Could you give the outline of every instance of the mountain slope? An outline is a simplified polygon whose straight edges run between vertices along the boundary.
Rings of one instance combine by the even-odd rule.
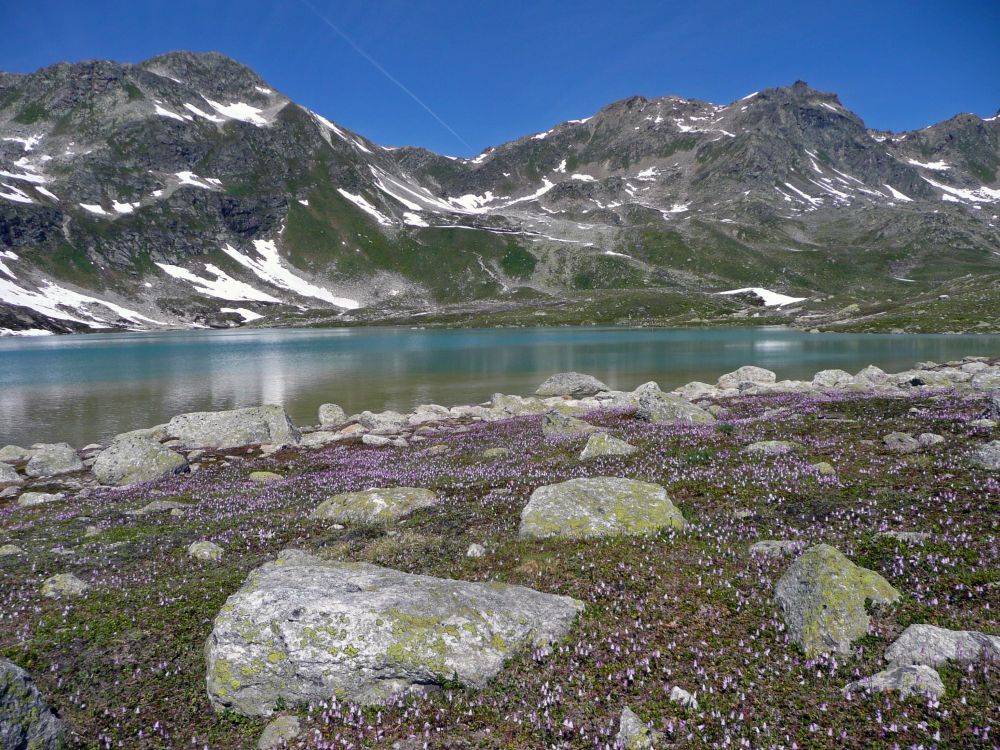
[[[719,297],[711,293],[752,287],[775,290],[799,301],[779,311],[802,325],[852,304],[910,302],[966,279],[990,291],[1000,279],[1000,182],[1000,120],[964,114],[912,134],[872,132],[834,96],[801,84],[758,92],[726,106],[675,97],[623,99],[592,115],[485,151],[474,159],[452,159],[418,148],[384,148],[287,99],[247,68],[218,54],[170,53],[133,66],[104,61],[56,65],[28,75],[0,74],[0,330],[52,331],[326,321],[414,317],[476,302],[528,307],[616,288],[625,303],[642,289],[691,300],[691,310],[740,316],[771,297],[765,292]]]

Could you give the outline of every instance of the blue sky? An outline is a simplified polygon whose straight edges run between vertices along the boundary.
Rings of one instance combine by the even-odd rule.
[[[757,89],[805,80],[818,89],[833,91],[871,127],[898,130],[919,128],[965,111],[991,117],[1000,107],[1000,3],[996,0],[791,2],[739,0],[670,1],[540,0],[513,4],[467,0],[34,0],[29,3],[3,0],[0,70],[26,72],[59,61],[105,58],[134,62],[174,49],[221,51],[248,65],[289,97],[385,145],[414,144],[462,156],[568,119],[587,116],[608,103],[633,94],[655,96],[672,94],[726,103]],[[386,72],[382,72],[318,15],[326,18]]]

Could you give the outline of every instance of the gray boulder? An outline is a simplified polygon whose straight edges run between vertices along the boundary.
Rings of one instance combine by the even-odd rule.
[[[696,696],[688,691],[676,685],[672,687],[669,697],[671,701],[681,706],[690,710],[697,711],[699,707]]]
[[[876,537],[888,538],[907,543],[921,543],[930,539],[932,535],[926,532],[904,531],[885,531],[877,534]]]
[[[11,463],[16,464],[24,462],[30,459],[33,451],[14,445],[7,445],[0,449],[0,463]]]
[[[19,556],[24,554],[24,550],[19,546],[12,544],[0,545],[0,557],[9,556]]]
[[[852,382],[855,385],[865,386],[869,387],[874,386],[882,386],[888,383],[889,378],[885,371],[873,365],[870,365],[860,371],[853,377]]]
[[[850,683],[843,689],[845,694],[861,690],[877,692],[897,691],[902,699],[915,694],[940,698],[945,694],[946,689],[937,671],[929,666],[918,664],[912,664],[893,667],[866,678]]]
[[[348,419],[345,410],[339,405],[332,403],[325,403],[320,406],[318,412],[318,417],[320,425],[325,426],[336,426],[342,424]]]
[[[753,556],[773,559],[777,559],[789,555],[795,554],[802,550],[805,545],[803,541],[789,540],[763,540],[753,544],[750,548],[750,554]]]
[[[584,605],[577,600],[495,582],[475,583],[409,574],[368,564],[329,561],[298,550],[285,550],[278,559],[253,571],[240,590],[228,598],[217,617],[205,648],[208,694],[214,708],[254,716],[271,715],[277,704],[294,705],[337,698],[372,705],[415,687],[438,685],[455,678],[468,687],[481,688],[499,672],[508,657],[527,648],[545,646],[566,634]]]
[[[21,484],[24,480],[13,467],[5,463],[0,463],[0,486],[7,485]]]
[[[995,440],[982,446],[971,454],[970,461],[974,466],[991,471],[1000,471],[1000,440]]]
[[[64,499],[65,495],[62,493],[54,493],[36,492],[24,492],[18,497],[17,504],[21,507],[31,507],[46,504]]]
[[[172,514],[178,514],[182,513],[192,506],[188,504],[175,501],[156,500],[150,502],[136,510],[126,511],[126,515],[133,516],[144,516],[157,513],[168,512]]]
[[[143,428],[129,431],[117,434],[112,440],[112,442],[129,438],[144,438],[160,442],[166,440],[169,436],[166,424],[162,424],[147,428]]]
[[[84,464],[72,447],[66,443],[57,443],[55,444],[38,444],[33,446],[32,455],[25,469],[26,474],[31,477],[47,477],[80,471],[85,468]]]
[[[440,501],[432,490],[410,487],[395,487],[393,488],[374,488],[363,491],[337,494],[325,501],[314,510],[310,518],[316,520],[328,520],[341,523],[363,523],[367,524],[392,522],[409,514],[418,509],[434,506]]]
[[[535,395],[543,397],[556,396],[563,396],[582,397],[591,396],[604,391],[608,391],[609,387],[597,379],[589,375],[575,372],[564,372],[555,374],[546,379],[536,391]]]
[[[258,750],[275,750],[275,748],[283,747],[299,736],[301,730],[299,718],[293,715],[284,715],[277,717],[267,724],[258,740],[257,746]]]
[[[673,505],[664,488],[658,485],[623,478],[598,477],[572,480],[536,488],[521,514],[519,533],[521,537],[535,538],[560,537],[573,539],[624,534],[641,534],[654,533],[662,528],[683,529],[687,523],[679,510]]]
[[[821,387],[836,388],[845,386],[851,383],[854,376],[848,372],[841,369],[827,369],[817,372],[814,376],[812,380],[813,385]]]
[[[826,544],[819,544],[809,548],[793,563],[779,580],[775,589],[775,597],[783,612],[787,631],[791,640],[801,645],[808,655],[829,651],[849,654],[852,641],[867,634],[871,622],[865,607],[866,599],[880,605],[897,601],[900,595],[882,576],[870,570],[857,566],[836,549]]]
[[[941,444],[945,442],[945,438],[939,434],[933,433],[922,433],[917,438],[918,442],[921,447],[930,447]]]
[[[893,432],[883,437],[883,441],[886,447],[893,452],[905,454],[916,452],[920,450],[921,446],[920,442],[909,433],[899,432]]]
[[[42,595],[49,598],[73,597],[82,596],[91,586],[72,574],[64,573],[54,575],[46,579],[43,583],[41,591]]]
[[[641,392],[637,390],[638,403],[637,418],[653,423],[672,423],[711,424],[717,421],[712,414],[678,395],[665,393],[654,388],[644,388]]]
[[[771,440],[759,441],[749,444],[743,448],[742,452],[746,454],[755,455],[782,455],[802,450],[803,446],[799,443],[793,441]]]
[[[225,411],[188,413],[176,416],[168,422],[166,431],[170,437],[177,438],[185,448],[205,448],[226,449],[259,444],[281,445],[298,444],[301,438],[300,433],[282,407],[276,404]]]
[[[979,415],[979,419],[995,421],[1000,421],[1000,391],[991,393],[986,406]],[[0,451],[0,460],[5,460],[2,455],[2,451]]]
[[[756,366],[743,366],[732,372],[719,376],[717,384],[719,388],[728,389],[737,388],[744,383],[761,384],[776,383],[776,374],[772,371]]]
[[[486,421],[491,421],[513,417],[540,414],[550,409],[540,398],[526,398],[515,395],[506,395],[497,393],[492,396],[491,405],[484,417]]]
[[[638,448],[625,441],[611,436],[603,432],[599,432],[591,435],[579,457],[582,462],[597,457],[615,455],[631,455],[637,452]]]
[[[7,750],[55,750],[68,747],[68,734],[64,725],[45,702],[35,684],[24,670],[6,659],[0,659],[0,748]]]
[[[617,745],[625,750],[657,750],[663,738],[661,733],[656,731],[649,725],[641,720],[627,705],[622,711],[619,722],[619,730],[616,736]]]
[[[93,473],[102,485],[123,486],[156,480],[167,476],[185,471],[188,467],[187,459],[153,440],[141,437],[132,437],[114,441],[110,446],[99,454],[92,468]]]
[[[542,415],[542,432],[547,437],[574,437],[597,432],[598,428],[583,420],[554,411]]]
[[[909,626],[885,652],[885,659],[895,665],[920,664],[936,667],[948,662],[954,662],[962,664],[974,661],[984,656],[1000,659],[1000,636],[989,635],[976,631],[955,631],[926,624],[914,624]]]
[[[355,417],[356,421],[364,428],[372,433],[384,435],[398,433],[407,427],[407,416],[395,411],[387,410],[382,412],[375,413],[370,411],[365,411]]]
[[[187,554],[193,559],[211,562],[217,562],[222,559],[224,552],[223,548],[217,544],[206,540],[192,542],[188,547]]]

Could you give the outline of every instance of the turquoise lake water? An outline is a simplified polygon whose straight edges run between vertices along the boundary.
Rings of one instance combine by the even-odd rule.
[[[419,403],[461,404],[487,401],[494,392],[530,394],[545,377],[557,371],[575,370],[593,374],[614,388],[629,389],[654,379],[666,390],[696,379],[714,382],[718,375],[748,363],[774,369],[780,378],[809,378],[816,370],[835,367],[855,372],[870,363],[897,372],[923,360],[945,361],[967,355],[1000,355],[1000,336],[829,334],[810,334],[787,330],[753,329],[696,330],[578,327],[574,328],[419,330],[399,328],[289,329],[97,334],[0,340],[0,445],[64,440],[78,446],[128,430],[158,424],[181,412],[224,409],[267,403],[282,403],[298,424],[314,424],[319,403],[338,402],[349,412],[390,408],[404,411]]]

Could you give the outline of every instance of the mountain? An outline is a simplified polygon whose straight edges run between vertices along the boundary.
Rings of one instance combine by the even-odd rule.
[[[58,64],[27,75],[0,73],[0,331],[13,332],[362,322],[380,320],[533,320],[667,320],[674,323],[776,320],[803,325],[995,330],[1000,302],[1000,119],[964,114],[916,132],[875,132],[831,95],[802,83],[757,92],[725,106],[677,97],[619,100],[591,116],[485,150],[474,159],[453,158],[412,147],[385,148],[288,99],[245,66],[218,54],[177,52],[132,65],[105,61]]]

